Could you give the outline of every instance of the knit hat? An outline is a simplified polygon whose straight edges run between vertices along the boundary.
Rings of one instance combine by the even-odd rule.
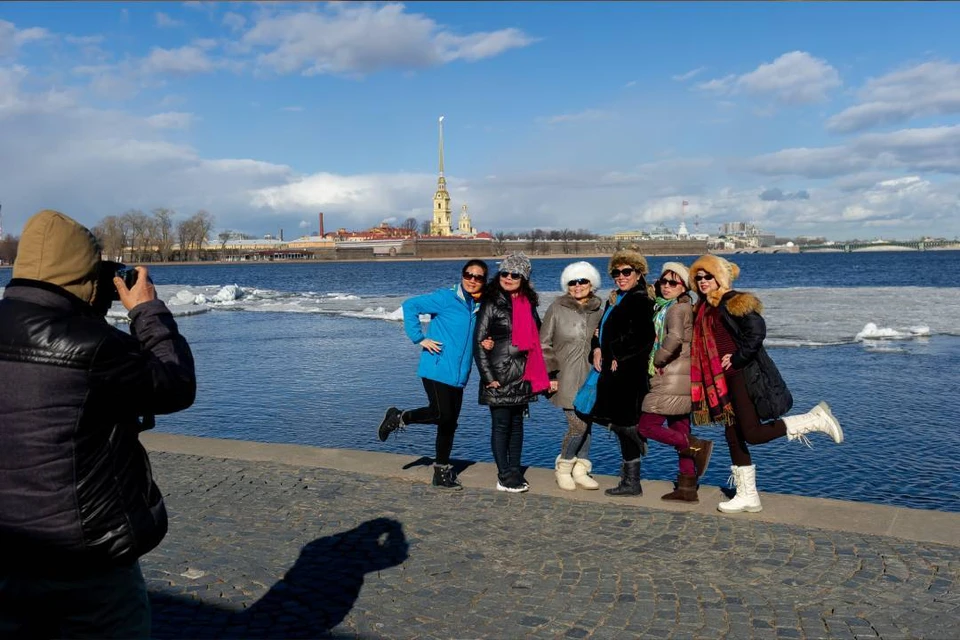
[[[510,254],[499,263],[499,270],[504,272],[519,273],[523,276],[523,278],[529,281],[532,268],[529,258],[522,252],[515,252]]]
[[[736,264],[716,255],[708,254],[698,258],[689,269],[688,284],[691,289],[699,292],[695,285],[694,277],[700,269],[714,276],[718,284],[718,290],[709,293],[707,297],[710,303],[716,306],[724,294],[731,290],[733,281],[739,276],[740,270]]]
[[[638,271],[641,275],[646,276],[649,271],[648,265],[646,260],[640,252],[631,246],[630,248],[617,250],[611,258],[609,263],[608,270],[611,270],[617,266],[628,265]]]
[[[666,272],[672,272],[679,276],[685,285],[689,288],[689,272],[683,264],[678,262],[665,262],[660,273],[661,278]]]
[[[585,261],[580,261],[571,264],[565,267],[560,277],[561,291],[566,292],[568,288],[567,283],[574,280],[585,278],[591,281],[593,291],[599,289],[601,282],[601,276],[597,269],[592,265]]]
[[[84,226],[62,213],[51,210],[43,210],[31,217],[24,227],[19,242],[17,255],[13,268],[12,277],[43,281],[60,287],[89,304],[95,296],[98,269],[100,264],[100,247],[94,235]]]

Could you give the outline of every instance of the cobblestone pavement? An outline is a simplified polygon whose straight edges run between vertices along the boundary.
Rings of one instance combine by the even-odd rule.
[[[171,514],[170,533],[159,548],[141,559],[154,607],[155,637],[526,638],[960,638],[960,548],[895,539],[753,522],[749,518],[723,518],[472,489],[443,494],[426,485],[354,473],[154,452],[151,457]]]

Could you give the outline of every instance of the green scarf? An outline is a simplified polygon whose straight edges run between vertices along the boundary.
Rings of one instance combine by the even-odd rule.
[[[677,298],[671,299],[666,299],[657,295],[654,307],[654,313],[653,320],[655,328],[655,340],[650,354],[648,366],[648,373],[651,377],[655,375],[655,368],[654,361],[656,352],[658,351],[664,338],[665,322],[665,316],[667,311],[673,304],[677,302]]]

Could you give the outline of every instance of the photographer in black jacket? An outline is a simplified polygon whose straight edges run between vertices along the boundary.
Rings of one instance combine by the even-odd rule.
[[[116,263],[101,262],[99,245],[89,230],[60,212],[45,210],[33,216],[24,227],[14,268],[0,306],[0,494],[0,636],[117,637],[149,637],[150,628],[149,604],[138,558],[158,545],[167,531],[167,517],[162,497],[153,481],[148,456],[137,438],[140,431],[153,425],[153,415],[180,411],[193,404],[196,388],[193,357],[170,312],[157,295],[145,268],[137,267],[138,280],[131,289],[115,276]],[[130,313],[130,335],[108,324],[104,317],[111,301],[117,298]]]

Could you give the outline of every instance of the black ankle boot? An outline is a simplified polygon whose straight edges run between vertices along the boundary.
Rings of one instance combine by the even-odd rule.
[[[386,411],[382,420],[378,427],[378,437],[380,441],[386,441],[391,432],[397,431],[401,433],[404,429],[402,418],[402,411],[394,407],[389,407]]]
[[[433,486],[446,489],[461,490],[462,486],[457,480],[453,471],[452,465],[444,465],[434,464]]]
[[[622,462],[620,481],[617,487],[605,490],[605,495],[616,496],[638,496],[642,495],[642,490],[640,482],[640,459]]]

